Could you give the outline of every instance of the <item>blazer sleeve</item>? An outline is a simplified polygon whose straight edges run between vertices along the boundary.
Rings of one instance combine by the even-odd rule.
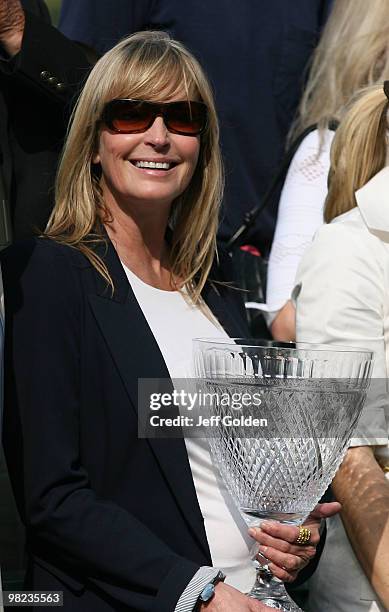
[[[12,60],[0,62],[0,72],[8,81],[8,86],[12,86],[13,82],[22,86],[26,87],[26,96],[29,90],[39,94],[50,101],[63,105],[73,102],[89,72],[91,66],[87,51],[66,37],[49,23],[25,10],[25,27],[21,51]]]
[[[90,486],[88,475],[80,460],[79,439],[79,412],[82,328],[80,274],[61,250],[56,251],[57,246],[39,240],[21,247],[14,246],[1,254],[6,310],[4,447],[19,509],[36,550],[50,551],[50,559],[56,559],[50,570],[59,567],[82,584],[94,583],[105,593],[133,610],[171,612],[188,583],[199,569],[199,565],[177,555],[149,529],[126,510],[107,499],[99,498]]]
[[[388,294],[387,289],[388,257],[380,240],[368,232],[366,228],[358,229],[341,222],[336,222],[322,227],[318,232],[312,244],[305,253],[298,270],[293,294],[296,302],[296,336],[298,341],[357,347],[374,351],[373,379],[367,402],[352,445],[386,445],[388,438],[385,410],[388,398],[386,384],[387,377],[384,328],[384,309]]]

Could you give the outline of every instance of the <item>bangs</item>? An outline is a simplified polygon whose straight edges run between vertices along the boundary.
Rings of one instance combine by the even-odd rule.
[[[154,44],[142,45],[139,49],[131,50],[118,72],[109,92],[110,99],[121,98],[130,98],[154,101],[167,101],[179,95],[189,100],[201,100],[198,83],[192,68],[175,49],[169,44],[161,44],[161,40]]]

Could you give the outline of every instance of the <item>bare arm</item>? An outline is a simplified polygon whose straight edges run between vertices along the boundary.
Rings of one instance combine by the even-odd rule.
[[[275,340],[287,342],[290,341],[294,341],[296,336],[295,308],[292,302],[288,300],[278,313],[271,325],[271,331],[272,335]]]
[[[24,12],[19,0],[0,0],[0,44],[9,56],[12,57],[20,51],[23,37],[25,20]]]
[[[374,456],[371,447],[354,447],[348,450],[346,457],[333,482],[333,489],[337,500],[341,502],[343,508],[341,514],[342,520],[355,553],[368,578],[385,608],[389,609],[389,483]]]
[[[269,261],[266,295],[266,300],[271,314],[278,314],[280,323],[286,314],[282,312],[291,294],[297,270],[305,249],[309,246],[316,231],[323,223],[323,206],[327,191],[327,176],[329,168],[329,152],[334,132],[326,131],[323,136],[325,140],[321,143],[320,133],[315,130],[305,137],[298,148],[291,162],[281,193],[276,228]],[[285,331],[281,329],[282,338],[278,336],[276,323],[272,332],[276,339],[284,339]],[[291,337],[291,331],[287,327],[286,333]],[[287,306],[286,317],[288,312]]]

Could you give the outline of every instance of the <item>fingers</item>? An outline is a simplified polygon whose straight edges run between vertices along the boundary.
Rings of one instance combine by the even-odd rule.
[[[273,548],[269,547],[263,547],[261,546],[260,550],[261,554],[265,555],[268,561],[271,561],[271,563],[277,565],[281,569],[288,572],[298,572],[305,566],[307,562],[296,556],[283,553]]]
[[[296,577],[298,572],[309,563],[316,553],[316,546],[320,539],[318,528],[312,528],[310,542],[306,545],[297,545],[296,541],[299,534],[299,527],[288,525],[284,525],[275,521],[270,522],[263,522],[260,528],[253,528],[249,530],[250,535],[260,544],[259,549],[258,561],[263,565],[268,564],[270,570],[274,576],[285,582],[292,582]]]
[[[299,571],[307,564],[297,557],[290,556],[290,558],[276,550],[269,547],[261,547],[262,552],[258,553],[256,558],[261,566],[267,569],[276,577],[285,582],[291,582],[295,580]],[[288,565],[282,565],[282,563],[286,563]]]
[[[315,534],[311,535],[311,541],[313,537],[314,542],[311,542],[307,545],[300,545],[276,538],[268,534],[264,531],[257,528],[255,538],[262,546],[268,546],[276,549],[283,553],[298,556],[302,556],[310,559],[314,557],[316,553],[316,538],[319,542],[319,536]]]
[[[318,504],[310,514],[307,520],[307,524],[311,520],[328,518],[329,517],[335,515],[341,511],[342,507],[339,502],[332,502],[326,503]]]
[[[4,0],[0,3],[0,44],[11,57],[20,51],[24,29],[25,21],[25,15],[19,0],[7,0],[5,3]]]
[[[276,521],[265,521],[261,523],[261,528],[250,529],[248,533],[258,541],[260,541],[257,536],[257,534],[261,535],[261,532],[281,541],[292,544],[295,544],[300,532],[299,527],[295,526],[282,524]],[[309,545],[316,546],[320,540],[319,529],[319,521],[316,525],[310,525],[311,531],[311,535]],[[281,543],[281,550],[283,550],[284,545]],[[301,546],[298,547],[301,551]]]
[[[23,8],[19,0],[2,0],[0,3],[0,24],[2,28],[16,28],[19,26],[22,19],[24,20],[24,13]]]
[[[284,569],[273,563],[269,563],[269,569],[275,577],[281,580],[282,582],[289,583],[293,582],[297,577],[298,573],[297,571],[294,572],[288,571]]]

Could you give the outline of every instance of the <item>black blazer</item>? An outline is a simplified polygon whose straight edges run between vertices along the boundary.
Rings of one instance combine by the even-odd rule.
[[[70,111],[82,84],[91,68],[87,50],[67,38],[51,25],[47,7],[42,0],[22,0],[26,20],[21,52],[10,61],[0,61],[0,165],[10,210],[14,239],[26,238],[44,229],[52,209],[54,177],[68,122]]]
[[[116,286],[113,296],[102,278],[78,251],[44,239],[35,239],[11,247],[1,254],[6,313],[4,446],[18,507],[27,528],[27,539],[30,558],[27,587],[36,590],[63,590],[65,611],[92,612],[118,610],[172,612],[181,593],[201,565],[211,565],[211,558],[184,442],[179,439],[146,440],[137,438],[137,379],[143,377],[169,378],[168,372],[159,348],[139,306],[112,245],[98,247]],[[238,291],[208,282],[203,293],[205,300],[230,336],[247,336],[243,305]],[[216,280],[228,280],[230,274],[216,264],[210,276]]]

